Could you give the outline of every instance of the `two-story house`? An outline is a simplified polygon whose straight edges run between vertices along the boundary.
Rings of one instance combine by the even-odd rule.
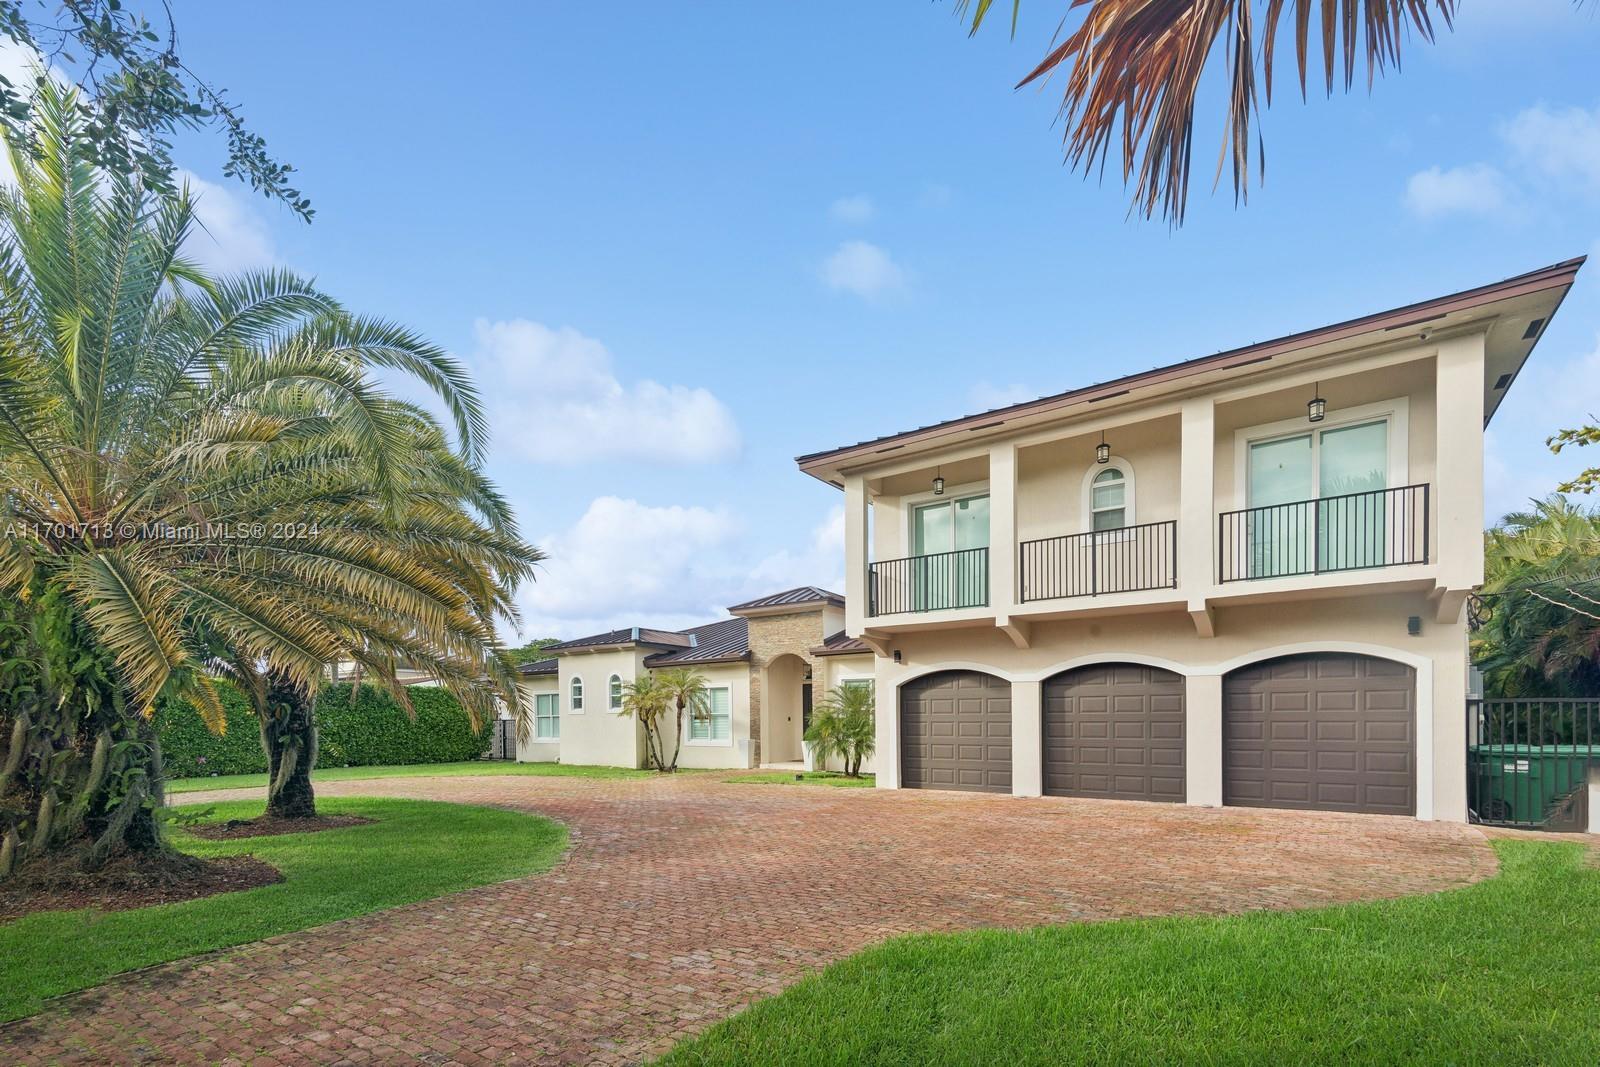
[[[845,634],[875,653],[879,786],[1371,812],[1465,821],[1466,600],[1483,579],[1484,431],[1583,263],[1576,259],[1476,289],[1030,401],[798,458],[800,470],[844,491],[847,535]]]

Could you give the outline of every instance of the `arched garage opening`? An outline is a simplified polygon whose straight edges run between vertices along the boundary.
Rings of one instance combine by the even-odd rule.
[[[906,683],[900,690],[901,785],[905,787],[1009,793],[1012,787],[1011,683],[985,673],[964,670],[938,672]]]
[[[1185,678],[1169,670],[1136,664],[1110,663],[1082,667],[1056,675],[1042,683],[1042,724],[1043,792],[1047,795],[1168,802],[1185,800]]]
[[[1401,663],[1360,654],[1323,652],[1283,657],[1252,664],[1229,673],[1223,679],[1223,801],[1229,805],[1414,815],[1416,811],[1417,730],[1415,670]]]

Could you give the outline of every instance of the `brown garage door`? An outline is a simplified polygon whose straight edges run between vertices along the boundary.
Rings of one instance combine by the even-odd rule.
[[[1232,673],[1224,679],[1224,803],[1232,805],[1405,814],[1415,814],[1415,681],[1412,669],[1391,661],[1356,655],[1321,653],[1276,659]]]
[[[908,787],[1009,793],[1011,789],[1011,710],[1009,682],[970,670],[938,673],[910,683],[902,689],[901,714],[902,785]]]
[[[1043,789],[1049,795],[1174,802],[1185,800],[1184,677],[1166,670],[1128,664],[1108,664],[1068,671],[1043,683]]]

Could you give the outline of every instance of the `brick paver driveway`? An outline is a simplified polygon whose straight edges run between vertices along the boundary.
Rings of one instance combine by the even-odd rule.
[[[900,932],[1301,906],[1439,890],[1489,875],[1495,860],[1480,834],[1464,827],[1389,818],[954,794],[726,784],[716,774],[620,781],[527,777],[396,779],[324,784],[320,794],[390,795],[494,804],[547,814],[571,826],[574,847],[553,871],[144,971],[54,1003],[42,1014],[0,1030],[6,1060],[107,1062],[629,1062],[646,1057],[832,960]]]

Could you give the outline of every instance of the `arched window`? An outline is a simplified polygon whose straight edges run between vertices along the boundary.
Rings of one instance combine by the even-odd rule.
[[[570,692],[569,709],[574,712],[581,712],[583,708],[583,682],[581,677],[574,677],[570,684]]]
[[[1084,512],[1089,530],[1104,531],[1121,529],[1135,524],[1134,476],[1131,466],[1124,460],[1113,456],[1106,464],[1095,464],[1086,475],[1084,490]]]
[[[623,707],[623,682],[619,675],[614,674],[609,677],[608,687],[610,711],[621,711]]]

